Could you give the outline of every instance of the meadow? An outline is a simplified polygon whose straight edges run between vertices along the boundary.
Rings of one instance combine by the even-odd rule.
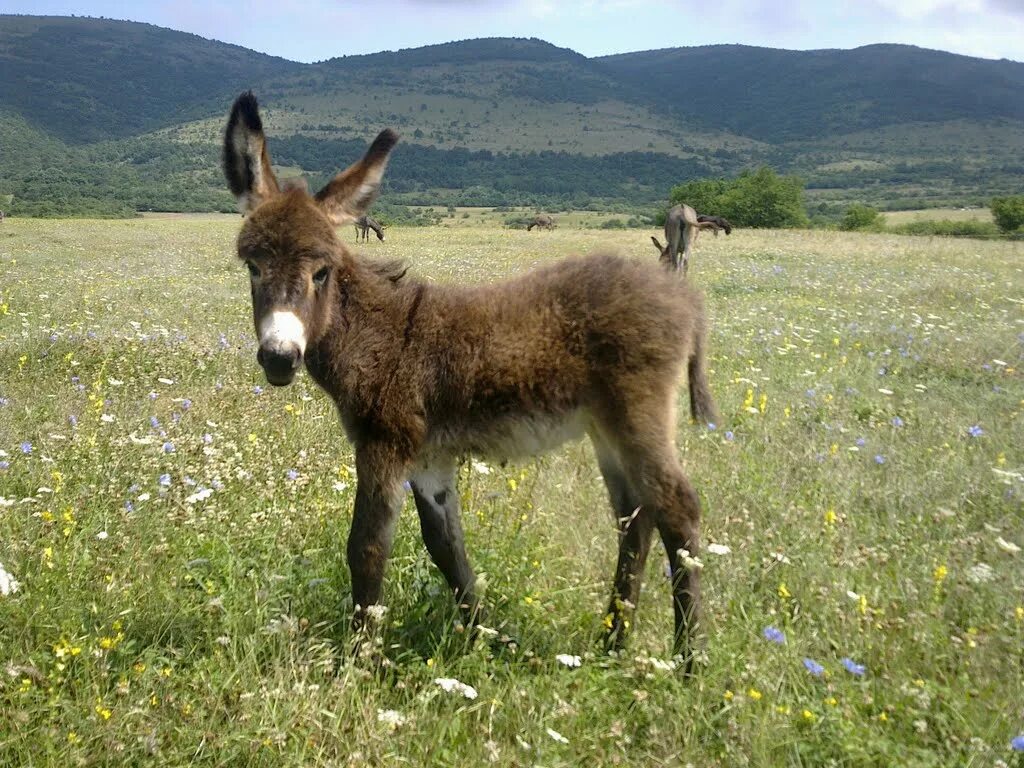
[[[711,320],[710,382],[723,416],[714,426],[678,422],[679,452],[703,504],[705,614],[698,675],[686,680],[669,657],[671,610],[663,550],[653,547],[633,636],[621,656],[602,654],[599,645],[617,536],[590,447],[579,443],[529,462],[500,466],[471,457],[459,471],[469,557],[485,582],[489,629],[515,635],[514,648],[467,636],[422,545],[410,497],[400,522],[387,580],[382,666],[350,656],[348,573],[343,554],[354,494],[352,456],[330,404],[304,374],[289,389],[267,387],[257,366],[246,271],[232,255],[238,217],[119,221],[7,220],[0,231],[0,765],[394,766],[398,765],[989,766],[1022,764],[1010,741],[1024,732],[1024,243],[811,231],[744,231],[699,241],[690,276],[706,290]],[[417,277],[440,281],[488,281],[564,255],[610,247],[641,259],[656,258],[647,230],[531,232],[480,226],[390,230],[387,242],[359,246],[364,254],[408,258]]]

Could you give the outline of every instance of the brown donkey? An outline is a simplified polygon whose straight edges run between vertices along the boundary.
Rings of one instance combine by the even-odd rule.
[[[690,205],[682,204],[673,207],[668,211],[664,229],[667,243],[663,247],[656,237],[650,238],[659,252],[661,261],[676,270],[680,269],[679,252],[683,253],[682,268],[684,276],[687,275],[689,259],[700,231],[709,228],[717,236],[719,230],[725,230],[727,235],[732,233],[732,225],[723,217],[699,215]]]
[[[271,385],[290,384],[303,361],[312,378],[334,399],[345,431],[354,446],[357,475],[355,506],[347,550],[355,609],[354,626],[360,629],[381,599],[383,578],[406,478],[410,482],[426,547],[470,621],[479,607],[475,576],[464,551],[456,477],[458,457],[476,453],[501,458],[531,455],[587,433],[592,440],[620,530],[620,550],[610,611],[610,644],[621,645],[636,599],[653,529],[659,532],[672,564],[676,648],[689,659],[689,638],[699,607],[699,572],[685,565],[699,548],[699,502],[678,461],[675,443],[677,389],[683,374],[688,374],[691,414],[700,421],[715,419],[714,404],[705,378],[704,317],[701,296],[656,265],[633,262],[607,254],[563,260],[508,281],[473,287],[440,286],[403,277],[400,266],[371,262],[351,254],[335,235],[335,226],[355,220],[373,202],[397,134],[383,130],[364,156],[312,197],[301,190],[281,190],[272,171],[255,98],[246,92],[233,105],[225,135],[224,168],[229,186],[247,215],[237,240],[238,254],[250,272],[255,327],[259,340],[257,359]]]

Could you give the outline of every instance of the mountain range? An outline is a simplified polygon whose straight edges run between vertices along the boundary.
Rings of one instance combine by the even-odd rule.
[[[14,194],[14,212],[124,214],[139,210],[229,210],[232,206],[217,169],[220,135],[230,101],[240,90],[254,89],[263,105],[272,154],[283,175],[305,174],[315,184],[357,157],[380,128],[394,126],[404,137],[388,175],[388,200],[421,204],[649,205],[665,198],[671,185],[697,177],[731,175],[764,163],[806,179],[813,205],[830,206],[855,200],[898,206],[983,201],[993,194],[1022,191],[1024,165],[1024,63],[980,59],[900,45],[875,45],[849,50],[790,51],[734,45],[676,48],[591,58],[537,39],[479,39],[302,64],[153,25],[103,19],[0,15],[0,196]]]

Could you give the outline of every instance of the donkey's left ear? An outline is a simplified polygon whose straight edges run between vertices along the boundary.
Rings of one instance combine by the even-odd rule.
[[[314,196],[323,210],[336,226],[353,221],[365,212],[376,198],[389,156],[399,137],[393,130],[387,129],[379,134],[369,148],[363,158],[339,174]]]
[[[222,162],[223,168],[230,190],[235,196],[240,210],[243,214],[251,211],[261,203],[279,192],[278,182],[272,170],[256,98],[249,90],[239,96],[232,107],[225,133]]]

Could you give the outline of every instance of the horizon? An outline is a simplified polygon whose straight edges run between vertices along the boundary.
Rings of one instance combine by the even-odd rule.
[[[767,0],[756,2],[728,1],[713,9],[702,9],[696,25],[678,13],[678,3],[661,0],[594,0],[555,15],[554,5],[546,0],[521,0],[508,4],[485,1],[472,5],[462,0],[386,0],[367,12],[367,3],[355,2],[339,8],[329,0],[319,0],[303,10],[284,14],[270,0],[253,0],[246,9],[251,13],[245,25],[237,24],[237,9],[219,0],[170,4],[158,0],[136,3],[127,17],[122,5],[110,1],[14,0],[3,15],[89,18],[150,24],[303,64],[338,58],[408,50],[490,38],[536,39],[590,58],[649,51],[716,46],[740,46],[799,52],[855,49],[873,45],[902,45],[984,59],[1024,62],[1024,5],[1008,0],[970,0],[967,8],[945,13],[942,0],[915,0],[908,9],[894,0],[873,0],[857,9],[836,9],[806,0],[782,8]],[[645,29],[664,26],[665,14],[682,17],[675,39],[652,39]],[[388,38],[384,40],[374,19],[386,16]],[[990,34],[994,24],[1005,31],[996,37]],[[878,29],[892,30],[885,38],[876,37]]]

